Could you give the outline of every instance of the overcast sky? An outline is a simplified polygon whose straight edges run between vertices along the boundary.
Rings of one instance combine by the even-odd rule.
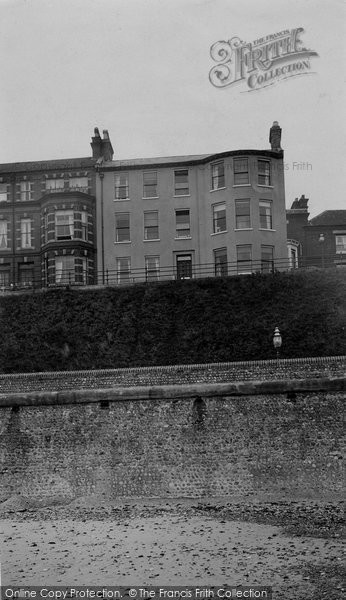
[[[109,131],[117,159],[172,155],[208,153],[251,148],[269,148],[269,128],[276,119],[282,128],[282,146],[285,152],[286,206],[303,193],[308,197],[311,216],[332,208],[346,208],[345,191],[346,132],[345,127],[345,6],[342,0],[106,0],[0,0],[0,59],[1,79],[0,102],[1,113],[0,162],[11,162],[89,156],[91,135],[95,126]],[[319,56],[311,58],[309,74],[287,79],[259,91],[249,92],[246,83],[218,88],[209,83],[209,71],[215,65],[210,56],[210,46],[218,41],[238,37],[247,42],[288,29],[304,27],[301,38],[307,48],[316,51]],[[298,170],[293,163],[307,163],[312,166]]]

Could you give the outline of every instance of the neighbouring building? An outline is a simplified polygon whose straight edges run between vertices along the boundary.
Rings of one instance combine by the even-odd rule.
[[[91,284],[96,282],[96,235],[95,226],[96,208],[95,185],[95,160],[91,157],[56,160],[0,164],[0,289],[9,289],[35,286],[39,287],[60,284]],[[110,159],[108,133],[104,131],[104,139],[99,141],[98,155]]]
[[[346,267],[346,210],[326,210],[310,220],[308,225],[304,229],[305,234],[304,243],[304,262],[305,266],[329,267]]]
[[[144,158],[129,160],[106,160],[99,153],[99,138],[97,132],[92,140],[93,157],[96,161],[97,231],[97,257],[100,283],[125,283],[147,280],[153,281],[176,278],[181,279],[214,275],[246,274],[258,271],[270,272],[276,269],[286,269],[288,264],[283,155],[281,144],[281,129],[275,121],[270,130],[270,149],[257,150],[253,149],[235,150],[214,154]]]
[[[304,228],[308,223],[309,212],[308,211],[308,199],[303,194],[300,198],[296,198],[292,204],[291,208],[286,210],[287,226],[287,241],[289,264],[292,269],[301,266],[303,260],[304,232]]]
[[[290,253],[294,252],[295,244],[298,254],[298,266],[310,268],[339,267],[346,266],[346,210],[328,210],[324,211],[312,219],[308,220],[309,215],[308,208],[308,199],[302,196],[294,201],[290,209],[287,210],[287,225],[288,247],[289,254],[292,267],[293,259]]]

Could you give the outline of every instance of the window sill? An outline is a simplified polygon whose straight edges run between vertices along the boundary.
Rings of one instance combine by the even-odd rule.
[[[253,228],[251,227],[249,228],[235,228],[234,230],[235,232],[244,231],[253,231]]]
[[[180,237],[176,237],[173,239],[178,240],[190,240],[193,238],[190,236],[178,236]]]
[[[60,243],[58,244],[65,243],[72,243],[81,242],[89,244],[92,244],[93,242],[89,240],[87,240],[80,238],[75,238],[71,239],[53,239],[43,242],[44,245],[54,243]],[[31,247],[32,250],[35,247]]]
[[[257,183],[257,185],[258,187],[262,187],[272,189],[274,189],[274,186],[273,185],[269,185],[261,184]]]
[[[226,230],[225,230],[218,232],[214,232],[209,235],[213,236],[223,234],[229,232]]]
[[[190,197],[190,194],[185,194],[177,195],[175,193],[173,197],[175,198]]]
[[[127,241],[114,241],[114,244],[131,244],[131,241],[129,240]]]
[[[259,231],[265,231],[276,232],[276,230],[271,228],[259,228]]]
[[[226,186],[223,186],[223,187],[212,189],[211,188],[210,193],[216,192],[221,190],[225,190],[227,189]]]
[[[156,238],[152,239],[143,239],[143,242],[156,242],[161,241],[160,238]]]
[[[115,202],[119,202],[128,201],[131,199],[127,198],[114,198],[113,201]]]
[[[152,197],[142,197],[142,200],[148,200],[155,199],[159,199],[159,196],[154,196]]]
[[[252,184],[250,183],[246,184],[233,184],[232,188],[233,186],[233,188],[236,187],[252,187]]]

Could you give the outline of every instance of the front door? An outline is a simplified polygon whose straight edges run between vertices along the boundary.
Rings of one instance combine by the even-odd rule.
[[[187,254],[189,255],[180,255],[176,257],[176,259],[177,279],[191,279],[192,277],[192,258],[191,254]]]

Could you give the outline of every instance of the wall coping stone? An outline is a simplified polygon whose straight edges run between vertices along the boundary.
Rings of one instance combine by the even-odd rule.
[[[115,402],[129,401],[190,399],[198,397],[207,398],[238,396],[236,397],[245,397],[255,395],[273,395],[293,393],[306,393],[326,391],[339,392],[346,391],[346,377],[326,377],[320,378],[267,381],[251,381],[245,382],[189,384],[177,385],[144,386],[122,387],[87,390],[72,390],[19,393],[0,394],[0,408],[26,406],[40,406],[86,404],[104,401]]]

